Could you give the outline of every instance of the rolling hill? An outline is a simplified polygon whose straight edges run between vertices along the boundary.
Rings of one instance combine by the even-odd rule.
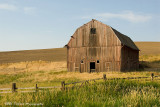
[[[17,62],[34,61],[42,60],[45,61],[65,61],[67,58],[67,49],[65,48],[57,48],[53,49],[49,49],[33,50],[17,51],[4,52],[0,52],[0,63],[12,63]],[[140,55],[156,54],[160,54],[160,42],[135,42],[138,47],[139,47],[140,51]]]
[[[66,54],[67,51],[66,48],[57,48],[53,49],[49,49],[33,50],[18,51],[4,52],[0,52],[0,63],[10,63],[19,62],[32,61],[36,61],[40,60],[45,61],[65,61],[67,56],[66,57],[67,52]]]
[[[156,54],[160,54],[160,42],[135,42],[135,43],[138,47],[140,50],[140,55],[147,55],[151,54],[155,55]]]

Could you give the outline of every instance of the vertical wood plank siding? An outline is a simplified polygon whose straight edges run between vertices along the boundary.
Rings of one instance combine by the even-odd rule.
[[[117,71],[126,70],[126,61],[129,60],[131,60],[127,62],[133,62],[130,64],[128,64],[128,68],[130,66],[137,69],[138,63],[138,55],[137,51],[135,51],[129,48],[122,46],[122,44],[121,42],[111,28],[111,27],[104,24],[98,21],[94,20],[91,21],[78,28],[71,38],[71,39],[68,44],[67,51],[67,63],[68,71],[75,71],[86,72],[90,72],[90,62],[95,62],[95,70],[96,72],[105,71]],[[94,34],[93,35],[90,31],[91,28],[96,28],[96,33]],[[126,59],[129,57],[131,59]],[[99,63],[97,63],[97,61],[98,59]]]

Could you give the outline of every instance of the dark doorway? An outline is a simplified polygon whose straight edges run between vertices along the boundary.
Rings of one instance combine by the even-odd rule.
[[[95,62],[90,62],[90,72],[95,72]]]

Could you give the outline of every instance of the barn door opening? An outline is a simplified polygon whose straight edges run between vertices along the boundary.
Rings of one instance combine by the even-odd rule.
[[[90,72],[95,72],[95,62],[90,62]]]

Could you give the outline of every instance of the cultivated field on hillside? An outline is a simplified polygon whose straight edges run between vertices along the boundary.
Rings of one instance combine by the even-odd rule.
[[[66,48],[57,48],[53,49],[49,49],[33,50],[18,51],[4,52],[0,52],[0,63],[12,63],[19,62],[34,61],[40,61],[38,60],[47,61],[55,61],[53,62],[62,61],[66,61],[66,59],[67,55],[66,57],[67,52]]]
[[[160,42],[135,42],[135,43],[138,47],[140,50],[140,55],[147,55],[154,54],[152,55],[160,54]]]

